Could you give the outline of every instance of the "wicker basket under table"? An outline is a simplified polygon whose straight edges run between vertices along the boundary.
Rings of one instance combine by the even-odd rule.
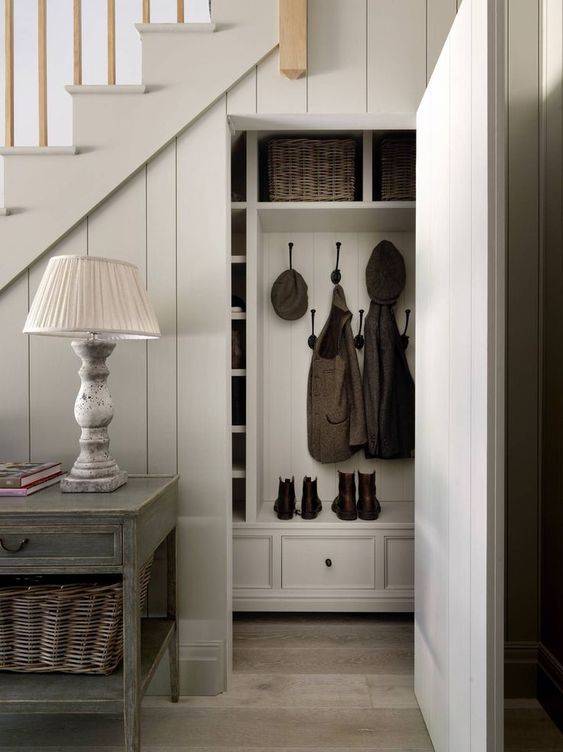
[[[271,202],[312,201],[351,201],[355,200],[356,180],[356,142],[349,138],[274,138],[267,143],[268,173],[268,197]]]
[[[123,592],[121,580],[107,584],[91,583],[15,585],[0,589],[0,670],[24,672],[57,672],[110,675],[119,665],[123,656]],[[152,561],[152,557],[142,568],[140,574],[141,612],[146,604]]]

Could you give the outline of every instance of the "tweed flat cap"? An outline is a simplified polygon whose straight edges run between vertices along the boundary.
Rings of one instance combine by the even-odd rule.
[[[398,299],[404,288],[406,279],[406,274],[404,258],[391,241],[383,240],[374,248],[366,268],[366,284],[368,293],[372,301],[381,305],[391,305]]]
[[[308,290],[307,285],[301,274],[293,269],[287,269],[279,275],[272,286],[271,295],[271,301],[275,311],[280,318],[287,320],[296,320],[302,317],[307,312],[308,306]]]

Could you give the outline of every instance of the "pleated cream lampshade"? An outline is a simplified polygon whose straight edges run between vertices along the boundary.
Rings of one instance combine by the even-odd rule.
[[[90,256],[63,255],[51,258],[45,271],[25,323],[23,333],[81,338],[93,333],[103,339],[143,339],[160,337],[160,329],[153,309],[140,278],[138,268],[129,262]]]

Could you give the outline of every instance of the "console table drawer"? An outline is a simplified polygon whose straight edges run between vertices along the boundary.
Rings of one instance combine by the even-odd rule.
[[[0,567],[9,565],[30,566],[52,565],[56,566],[93,565],[120,565],[122,561],[122,541],[120,525],[27,525],[23,526],[0,526]]]

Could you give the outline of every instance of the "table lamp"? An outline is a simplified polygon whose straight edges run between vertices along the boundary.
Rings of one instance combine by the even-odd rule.
[[[156,317],[140,278],[137,267],[127,262],[90,256],[65,255],[52,257],[47,266],[27,317],[23,331],[28,334],[73,337],[72,348],[83,363],[79,371],[81,385],[75,403],[74,415],[81,429],[80,452],[70,472],[61,482],[61,492],[111,492],[127,482],[127,473],[120,468],[109,452],[108,426],[113,417],[113,405],[107,382],[109,371],[105,363],[119,339],[147,339],[160,337],[160,330]]]

